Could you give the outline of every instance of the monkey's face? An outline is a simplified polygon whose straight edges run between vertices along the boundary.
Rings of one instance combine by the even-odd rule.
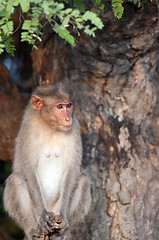
[[[40,115],[48,124],[50,126],[54,129],[67,132],[68,131],[70,130],[72,126],[73,110],[73,103],[68,101],[68,100],[57,101],[53,100],[43,101],[43,99],[38,96],[33,96],[32,99],[32,105],[34,109],[34,110],[39,111]]]
[[[50,117],[51,121],[50,122],[54,128],[56,126],[59,130],[64,131],[69,131],[71,129],[72,125],[73,106],[73,103],[70,102],[66,100],[65,101],[61,101],[55,102],[52,106],[50,110]]]

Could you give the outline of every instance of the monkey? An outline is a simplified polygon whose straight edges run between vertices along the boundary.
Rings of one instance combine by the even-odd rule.
[[[63,84],[57,84],[53,85],[46,85],[38,86],[33,92],[24,112],[24,114],[19,132],[15,140],[14,156],[11,175],[6,179],[3,200],[5,209],[13,220],[17,223],[24,232],[24,240],[38,240],[42,239],[55,240],[61,240],[66,239],[66,234],[69,226],[75,223],[79,223],[89,212],[91,204],[91,190],[89,180],[87,176],[82,173],[82,143],[80,131],[80,126],[75,113],[75,109],[73,97],[73,92]]]

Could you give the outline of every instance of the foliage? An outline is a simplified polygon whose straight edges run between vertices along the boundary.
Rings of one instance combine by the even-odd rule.
[[[74,33],[80,36],[80,32],[83,31],[87,34],[94,37],[96,29],[102,29],[104,25],[100,17],[100,13],[104,8],[105,6],[102,2],[102,0],[90,0],[90,6],[88,11],[84,0],[76,0],[72,1],[68,0],[6,0],[0,0],[0,54],[5,50],[12,55],[14,54],[15,47],[13,43],[13,36],[16,31],[21,27],[21,42],[25,41],[32,45],[33,47],[37,49],[36,45],[37,41],[42,41],[41,38],[45,28],[49,26],[63,39],[70,44],[74,44],[75,40]],[[118,19],[122,17],[124,10],[123,5],[123,0],[112,0],[112,6],[114,14]],[[19,13],[19,26],[17,27],[14,26],[13,16],[17,10]],[[139,4],[141,0],[129,0]]]
[[[133,3],[133,4],[138,6],[139,8],[142,7],[143,9],[144,4],[148,1],[146,0],[127,0],[132,3]],[[150,0],[151,2],[153,1],[151,0]]]
[[[15,47],[13,43],[13,36],[16,31],[21,27],[21,42],[26,41],[30,44],[35,48],[37,48],[36,45],[37,41],[42,41],[41,38],[43,31],[45,27],[49,26],[62,38],[67,42],[74,45],[75,40],[74,36],[72,32],[74,31],[79,37],[81,29],[87,34],[94,37],[96,29],[102,29],[104,25],[103,24],[101,18],[99,17],[99,13],[104,7],[100,0],[93,0],[92,3],[93,7],[89,12],[86,8],[83,0],[79,0],[73,1],[73,6],[70,5],[68,0],[59,1],[49,0],[0,0],[0,54],[5,50],[12,55],[14,54]],[[15,11],[19,11],[19,26],[16,28],[14,27],[13,16],[15,13]],[[95,13],[95,8],[98,10]]]
[[[112,0],[112,5],[113,11],[115,16],[119,19],[122,17],[124,10],[123,6],[122,5],[123,1],[121,0]]]

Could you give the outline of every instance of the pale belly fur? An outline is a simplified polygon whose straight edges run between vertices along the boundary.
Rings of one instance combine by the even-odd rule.
[[[59,196],[60,192],[60,186],[64,172],[65,167],[65,163],[64,154],[61,148],[55,147],[54,150],[44,149],[37,168],[37,175],[40,186],[42,193],[46,209],[50,211],[52,207],[56,202]]]

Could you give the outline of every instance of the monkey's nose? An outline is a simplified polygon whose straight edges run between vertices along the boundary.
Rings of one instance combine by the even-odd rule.
[[[70,117],[66,116],[65,120],[68,121],[70,121]]]

